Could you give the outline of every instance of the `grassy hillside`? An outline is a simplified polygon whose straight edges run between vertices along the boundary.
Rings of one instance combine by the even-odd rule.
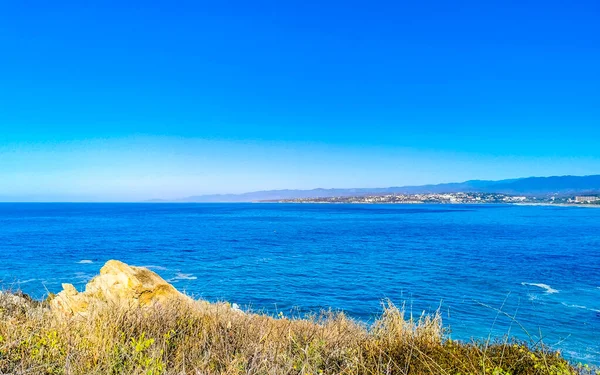
[[[462,343],[446,340],[439,315],[423,316],[418,319],[407,319],[401,310],[390,304],[386,305],[381,316],[373,325],[366,327],[340,314],[327,313],[307,319],[293,319],[244,313],[231,308],[228,304],[210,304],[202,302],[141,309],[115,306],[92,310],[87,315],[69,319],[57,317],[41,304],[4,294],[0,296],[0,373],[21,374],[310,374],[471,374],[516,375],[593,373],[589,370],[572,368],[558,353],[547,352],[542,348],[529,348],[525,344],[506,340],[494,343]]]

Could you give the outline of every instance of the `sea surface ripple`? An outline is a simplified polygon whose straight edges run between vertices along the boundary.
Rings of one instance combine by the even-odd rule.
[[[180,289],[199,298],[230,301],[254,310],[300,314],[328,308],[342,310],[354,318],[370,322],[381,312],[381,300],[389,299],[415,315],[440,309],[453,339],[500,338],[507,334],[529,340],[543,339],[545,344],[560,350],[571,360],[600,365],[600,210],[582,208],[497,205],[220,204],[0,204],[0,278],[3,288],[20,289],[38,298],[59,290],[62,282],[71,282],[81,289],[108,259],[114,259],[151,268]]]

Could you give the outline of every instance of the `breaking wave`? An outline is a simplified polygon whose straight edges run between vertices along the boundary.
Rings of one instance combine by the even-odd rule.
[[[540,283],[532,283],[522,282],[521,284],[525,286],[530,285],[528,286],[533,286],[544,289],[547,294],[555,294],[560,292],[546,284]]]

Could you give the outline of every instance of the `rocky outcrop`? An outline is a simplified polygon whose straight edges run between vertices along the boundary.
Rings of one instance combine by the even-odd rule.
[[[191,299],[178,291],[170,284],[155,273],[146,268],[131,266],[117,260],[110,260],[100,269],[100,275],[95,277],[87,284],[84,292],[78,292],[72,284],[63,284],[63,290],[50,301],[50,306],[52,311],[65,316],[86,315],[93,306],[102,305],[129,307],[141,307],[167,304],[177,302],[191,302]]]
[[[29,296],[20,292],[14,293],[7,293],[0,290],[0,320],[6,320],[18,315],[24,314],[28,317],[37,317],[42,315],[47,309],[42,302],[34,300]]]

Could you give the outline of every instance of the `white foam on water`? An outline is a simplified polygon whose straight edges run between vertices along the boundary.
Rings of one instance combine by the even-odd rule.
[[[575,308],[582,309],[594,312],[600,312],[600,310],[591,308],[588,308],[587,306],[571,304],[568,304],[564,302],[561,302],[561,304],[567,307],[571,308]]]
[[[94,262],[91,260],[80,260],[80,261],[76,263],[80,264],[91,264]]]
[[[142,267],[150,269],[160,270],[162,271],[169,270],[165,267],[156,265],[143,265],[145,266],[140,266]]]
[[[532,283],[522,282],[521,284],[525,286],[527,285],[541,288],[545,290],[547,294],[555,294],[560,292],[546,284],[540,283]]]
[[[26,280],[18,281],[19,284],[23,284],[32,282],[37,280],[39,279],[28,279]]]
[[[177,273],[174,279],[175,280],[196,280],[197,278],[198,277],[191,275],[193,274]]]
[[[582,305],[568,304],[564,302],[561,302],[561,304],[567,307],[574,308],[589,310],[587,307]]]

